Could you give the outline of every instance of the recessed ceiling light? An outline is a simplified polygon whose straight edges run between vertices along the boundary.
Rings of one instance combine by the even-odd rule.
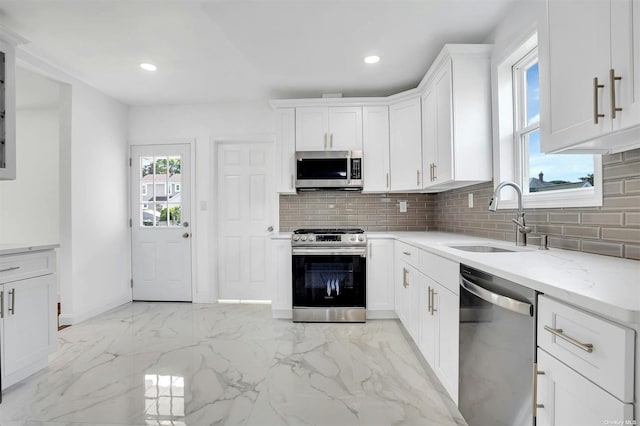
[[[143,70],[150,71],[155,71],[157,70],[157,66],[153,64],[147,63],[141,63],[140,66]]]
[[[374,64],[379,62],[380,61],[380,57],[375,55],[370,55],[372,56],[368,56],[363,59],[365,63],[370,64]]]

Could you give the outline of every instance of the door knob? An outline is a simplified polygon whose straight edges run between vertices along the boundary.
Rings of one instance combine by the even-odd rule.
[[[273,226],[270,226],[267,228],[268,232],[272,232],[274,230]]]
[[[190,234],[186,232],[182,234],[182,237],[185,238],[189,238]]]

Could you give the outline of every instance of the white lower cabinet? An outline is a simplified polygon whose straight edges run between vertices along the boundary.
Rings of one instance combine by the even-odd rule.
[[[271,239],[271,254],[272,256],[271,269],[269,273],[271,282],[271,290],[272,314],[274,318],[291,318],[292,312],[292,262],[291,243],[289,239]]]
[[[537,425],[576,425],[633,424],[634,348],[635,331],[622,325],[541,294],[538,299],[537,352]]]
[[[633,405],[620,401],[541,349],[538,350],[537,401],[537,426],[587,425],[626,424],[632,425],[633,411]],[[625,423],[625,419],[631,422]]]
[[[0,311],[0,328],[2,351],[2,389],[7,388],[43,368],[48,364],[48,354],[57,349],[57,331],[56,284],[53,269],[56,255],[52,252],[33,253],[0,257],[0,271],[7,271],[14,267],[16,281],[6,282],[0,286],[0,300],[2,304]],[[49,268],[45,270],[38,269],[41,264],[48,264]],[[45,274],[22,279],[18,278],[34,274]],[[2,276],[10,281],[12,277]]]
[[[405,261],[400,260],[396,265],[396,284],[395,297],[397,302],[396,309],[398,316],[411,337],[415,342],[419,341],[420,324],[419,299],[419,292],[421,275],[418,270]]]
[[[374,240],[370,239],[368,245],[367,268],[366,303],[367,311],[367,318],[393,318],[395,309],[394,277],[393,270],[394,240],[390,239],[384,239]]]

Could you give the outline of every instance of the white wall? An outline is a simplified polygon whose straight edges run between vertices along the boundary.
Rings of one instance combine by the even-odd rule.
[[[59,266],[60,296],[62,307],[61,324],[73,324],[127,302],[131,300],[128,210],[128,178],[127,107],[21,48],[16,52],[20,65],[30,70],[60,83],[61,87],[59,134],[60,152],[60,235]]]
[[[0,240],[4,243],[59,243],[59,122],[57,109],[48,108],[44,109],[18,109],[16,116],[17,157],[16,180],[0,182]]]
[[[215,169],[212,162],[214,153],[213,146],[214,141],[236,141],[273,140],[275,131],[275,120],[272,110],[265,99],[265,102],[139,107],[131,107],[129,115],[129,138],[131,144],[157,144],[190,141],[194,142],[196,158],[193,162],[195,169],[194,196],[195,204],[191,209],[194,215],[192,219],[194,236],[192,244],[195,269],[193,274],[194,286],[193,301],[204,303],[217,301],[218,297],[215,281],[216,268],[214,206],[215,198],[213,183]]]

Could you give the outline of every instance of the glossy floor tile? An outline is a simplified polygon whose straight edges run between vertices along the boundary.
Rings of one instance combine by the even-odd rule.
[[[175,303],[132,303],[59,332],[60,348],[51,356],[48,368],[5,391],[0,410],[0,424],[56,425],[60,424],[159,425],[208,425],[212,424],[247,425],[454,425],[465,423],[438,384],[434,384],[395,320],[372,320],[365,324],[295,324],[289,321],[272,319],[269,305],[210,305]]]

